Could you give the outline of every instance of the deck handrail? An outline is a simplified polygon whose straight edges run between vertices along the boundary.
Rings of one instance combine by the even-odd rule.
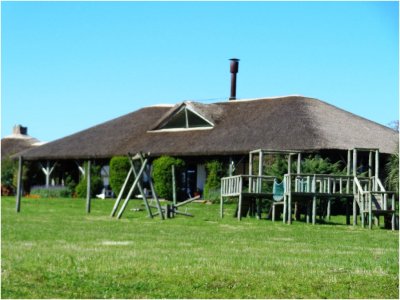
[[[347,178],[351,179],[354,177],[351,175],[345,175],[327,174],[323,174],[305,173],[293,173],[289,174],[285,174],[285,175],[296,176],[300,176],[298,177],[305,176],[303,177],[308,176],[325,177],[338,178],[349,179]]]
[[[273,182],[277,178],[273,176],[259,175],[237,175],[233,176],[225,177],[221,178],[221,196],[233,196],[243,192],[256,193],[263,193],[263,183],[268,182]],[[244,186],[245,182],[248,186]],[[249,179],[247,182],[245,179]]]
[[[364,189],[363,189],[359,180],[357,177],[354,177],[354,181],[357,187],[357,192],[361,194],[363,196],[365,193]]]

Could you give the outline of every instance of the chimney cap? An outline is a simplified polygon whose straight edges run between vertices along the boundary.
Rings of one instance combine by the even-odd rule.
[[[241,60],[237,58],[230,58],[229,60],[237,62]]]
[[[19,124],[15,125],[14,124],[13,130],[13,134],[27,135],[28,133],[28,128],[23,126]]]

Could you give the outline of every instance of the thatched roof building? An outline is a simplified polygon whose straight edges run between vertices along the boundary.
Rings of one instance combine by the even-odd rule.
[[[141,151],[150,152],[152,156],[166,155],[183,156],[233,155],[246,154],[253,149],[294,150],[345,150],[356,147],[369,148],[379,148],[382,153],[394,153],[397,146],[398,135],[396,131],[316,99],[299,96],[232,101],[206,104],[187,101],[173,106],[157,106],[147,107],[93,127],[25,152],[23,157],[28,160],[47,159],[72,159],[109,158],[116,155],[124,155]]]
[[[1,139],[1,158],[4,159],[21,152],[30,149],[37,147],[44,144],[44,143],[28,135],[28,128],[21,125],[14,125],[12,134]]]

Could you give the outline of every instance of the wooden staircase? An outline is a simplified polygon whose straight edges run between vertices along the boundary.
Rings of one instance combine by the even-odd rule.
[[[373,224],[372,220],[374,217],[375,224],[379,225],[379,216],[391,216],[391,220],[392,230],[394,230],[395,222],[395,196],[394,192],[386,191],[378,177],[366,177],[360,178],[356,176],[354,178],[354,188],[353,225],[356,225],[357,219],[356,205],[358,206],[361,219],[361,223],[364,228],[366,220],[370,229],[371,229]],[[387,220],[387,217],[384,219]]]

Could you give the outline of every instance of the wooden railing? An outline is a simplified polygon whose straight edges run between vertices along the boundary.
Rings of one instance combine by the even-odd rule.
[[[334,194],[353,194],[353,176],[337,175],[315,174],[285,174],[285,191],[299,192],[304,193]]]
[[[244,175],[238,175],[236,176],[225,177],[221,179],[221,196],[237,196],[242,193],[272,193],[272,187],[275,177],[273,176]]]
[[[357,187],[356,195],[356,199],[362,211],[371,210],[388,210],[388,198],[391,197],[391,204],[390,209],[393,210],[395,209],[395,193],[391,191],[386,191],[384,187],[379,178],[375,177],[367,178],[360,178],[355,177],[355,183]]]

